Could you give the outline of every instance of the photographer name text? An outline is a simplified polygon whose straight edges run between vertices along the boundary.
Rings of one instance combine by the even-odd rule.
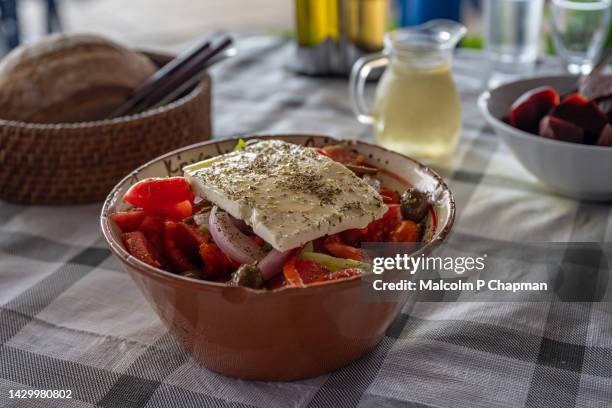
[[[399,291],[397,290],[412,291],[420,290],[427,291],[469,291],[476,292],[481,290],[498,291],[518,292],[527,291],[548,291],[548,284],[544,282],[503,282],[499,280],[477,280],[473,282],[464,281],[460,280],[451,282],[442,280],[417,280],[415,281],[404,279],[396,282],[386,282],[382,280],[374,280],[373,287],[376,291],[380,290]]]
[[[548,291],[548,284],[544,282],[506,282],[496,279],[445,280],[441,279],[402,279],[395,281],[386,281],[382,279],[373,280],[372,285],[375,291],[463,291],[478,292],[483,290],[492,291],[518,292],[533,291]],[[479,273],[485,270],[487,254],[477,257],[428,257],[422,254],[418,256],[411,256],[404,254],[396,254],[395,256],[385,257],[377,257],[373,259],[372,271],[376,276],[388,271],[400,271],[412,275],[418,272],[439,271],[452,272],[457,276],[461,276],[467,272]]]

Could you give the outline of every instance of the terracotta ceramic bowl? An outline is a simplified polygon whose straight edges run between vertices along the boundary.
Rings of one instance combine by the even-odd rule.
[[[228,376],[254,380],[294,380],[320,375],[339,368],[359,358],[376,346],[403,306],[402,302],[373,303],[363,300],[359,276],[347,280],[317,284],[303,288],[288,287],[270,291],[261,291],[186,278],[148,266],[129,255],[123,247],[118,229],[110,222],[109,215],[126,208],[121,198],[130,185],[143,177],[180,175],[183,165],[230,151],[235,146],[237,138],[197,144],[169,153],[142,166],[123,179],[111,192],[104,204],[101,216],[101,227],[107,243],[126,268],[161,319],[186,350],[206,368]],[[382,174],[384,185],[403,190],[402,179],[423,191],[431,192],[435,216],[430,216],[428,243],[423,250],[430,250],[444,240],[452,227],[455,211],[454,198],[443,180],[429,168],[409,158],[373,145],[358,142],[355,147],[372,163],[400,177]],[[337,142],[330,137],[302,135],[257,136],[257,138],[271,137],[301,144],[320,146]]]

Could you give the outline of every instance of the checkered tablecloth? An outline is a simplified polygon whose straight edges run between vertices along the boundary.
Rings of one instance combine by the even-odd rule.
[[[407,306],[372,353],[345,368],[317,378],[289,383],[250,382],[226,378],[199,367],[176,343],[106,247],[98,227],[100,204],[71,207],[19,206],[0,201],[0,406],[37,407],[62,406],[76,407],[247,406],[270,407],[312,406],[343,407],[361,406],[458,407],[612,407],[612,303],[439,303],[421,302]],[[552,195],[528,173],[484,123],[474,105],[485,76],[483,57],[480,53],[459,52],[453,69],[462,96],[464,125],[459,149],[451,161],[438,167],[456,196],[458,212],[453,239],[521,242],[528,241],[612,241],[611,206],[580,202]],[[370,130],[358,124],[350,111],[346,80],[297,77],[286,67],[295,59],[290,41],[269,37],[248,37],[239,42],[241,55],[214,70],[214,125],[217,137],[256,132],[311,132],[370,140]],[[71,389],[71,400],[10,399],[10,389]]]

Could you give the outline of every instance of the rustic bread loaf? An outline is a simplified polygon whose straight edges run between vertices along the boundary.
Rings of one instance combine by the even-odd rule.
[[[104,118],[123,102],[131,93],[154,73],[157,68],[146,56],[129,50],[107,39],[93,35],[60,35],[49,36],[37,43],[20,47],[13,51],[0,62],[0,118],[25,122],[44,123],[64,123],[90,121]]]

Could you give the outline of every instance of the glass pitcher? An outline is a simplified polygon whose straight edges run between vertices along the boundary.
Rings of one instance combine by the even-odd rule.
[[[373,125],[374,134],[378,143],[386,148],[423,159],[436,159],[450,155],[457,145],[461,128],[461,112],[460,99],[451,75],[452,52],[458,42],[466,34],[466,28],[459,23],[449,20],[432,20],[419,26],[400,29],[385,35],[385,47],[382,53],[367,55],[358,60],[352,69],[349,87],[354,112],[360,122]],[[377,86],[373,108],[370,114],[364,99],[364,87],[367,77],[373,69],[388,66]]]

